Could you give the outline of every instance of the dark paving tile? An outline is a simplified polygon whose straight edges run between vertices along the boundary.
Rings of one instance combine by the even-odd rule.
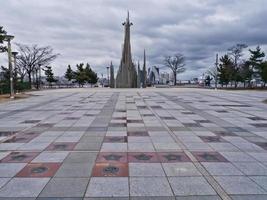
[[[183,111],[180,113],[187,115],[192,115],[196,113],[189,111],[188,111]]]
[[[79,120],[81,118],[79,117],[68,117],[64,118],[64,120]]]
[[[125,123],[109,123],[109,125],[107,126],[112,127],[125,127],[128,125]]]
[[[52,178],[49,182],[45,187],[39,196],[40,197],[83,197],[86,190],[87,185],[89,181],[89,178]]]
[[[164,116],[159,118],[162,118],[160,119],[167,120],[174,120],[175,118],[171,116]]]
[[[162,107],[157,105],[153,106],[149,106],[153,109],[162,109]]]
[[[196,158],[199,162],[228,162],[222,155],[217,152],[192,152],[192,153]]]
[[[178,153],[172,152],[168,152],[170,153],[165,152],[163,153],[157,153],[158,155],[159,161],[163,163],[167,163],[184,162],[191,162],[190,158],[184,153],[182,152],[176,152]]]
[[[107,136],[104,138],[104,142],[109,143],[127,143],[127,136]]]
[[[216,112],[221,113],[228,113],[228,111],[224,110],[216,110]]]
[[[190,129],[187,127],[170,127],[168,128],[172,131],[187,131]]]
[[[159,160],[156,153],[144,152],[146,153],[128,153],[128,161],[129,163],[132,162],[150,163],[155,163],[159,162]]]
[[[16,176],[17,177],[50,177],[54,176],[54,175],[59,168],[61,164],[59,163],[29,163],[31,164],[27,164]]]
[[[131,197],[131,200],[175,200],[175,197]]]
[[[127,163],[127,153],[119,153],[116,152],[112,153],[99,153],[97,158],[96,162],[110,162],[110,163],[114,162]]]
[[[267,123],[256,123],[254,124],[249,124],[252,125],[255,127],[260,128],[266,128],[267,127]]]
[[[195,122],[200,123],[213,123],[209,120],[194,120]]]
[[[0,200],[36,200],[36,198],[24,197],[13,197],[15,198],[11,197],[2,197],[4,198],[0,197]]]
[[[267,199],[267,195],[255,195],[251,194],[253,195],[231,195],[231,198],[234,200],[265,200]]]
[[[35,200],[83,200],[83,198],[76,198],[74,197],[75,198],[70,197],[72,198],[68,198],[54,197],[40,197]]]
[[[129,176],[128,165],[127,163],[96,163],[93,169],[92,174],[93,177],[127,177]]]
[[[102,142],[82,142],[85,140],[81,140],[81,142],[77,143],[74,149],[74,150],[83,151],[99,151],[102,145]]]
[[[129,136],[139,136],[137,137],[142,136],[149,136],[148,132],[146,131],[128,131],[127,134]]]
[[[220,200],[222,199],[218,196],[212,195],[213,196],[200,195],[198,196],[190,196],[180,197],[176,197],[176,200]]]
[[[147,109],[147,106],[137,106],[138,109]]]
[[[91,127],[87,128],[87,131],[107,131],[107,127],[93,127],[91,124]]]
[[[93,162],[89,163],[64,163],[63,161],[63,163],[58,170],[55,175],[55,177],[68,178],[76,178],[81,177],[85,178],[86,177],[90,178],[92,170],[94,166],[94,164]]]
[[[218,136],[199,136],[201,140],[208,143],[213,142],[227,142],[225,140]]]
[[[49,128],[54,126],[56,124],[52,123],[40,123],[35,126],[40,127],[45,127]]]
[[[186,127],[202,127],[200,124],[196,123],[181,123]]]
[[[40,152],[12,152],[0,161],[2,162],[0,163],[27,163],[32,161],[39,153]]]
[[[64,162],[69,163],[82,163],[95,162],[97,154],[98,153],[90,152],[72,152],[65,158]]]
[[[256,142],[255,144],[266,150],[267,150],[267,142]]]
[[[33,124],[38,123],[42,120],[26,120],[21,123],[29,124]]]
[[[231,132],[245,132],[246,130],[240,127],[225,127],[225,129]]]
[[[65,142],[55,142],[57,143],[53,143],[49,145],[46,149],[46,150],[51,151],[70,151],[74,149],[77,143]]]
[[[230,131],[214,131],[212,132],[218,136],[222,136],[220,137],[227,136],[237,136],[235,134]]]
[[[258,117],[254,116],[256,117],[249,117],[247,118],[254,121],[258,121],[267,120],[264,118]]]
[[[143,120],[133,120],[127,119],[127,123],[143,123]]]
[[[148,116],[146,117],[150,116],[154,116],[154,114],[140,114],[145,117]]]
[[[28,143],[30,141],[34,138],[38,136],[40,134],[31,134],[27,133],[29,134],[19,134],[15,135],[11,138],[5,141],[4,143]]]
[[[95,114],[84,114],[84,116],[88,116],[93,117],[97,115]]]
[[[14,135],[17,133],[13,131],[0,131],[0,137],[4,137]]]
[[[115,112],[126,112],[126,110],[122,109],[116,109]]]

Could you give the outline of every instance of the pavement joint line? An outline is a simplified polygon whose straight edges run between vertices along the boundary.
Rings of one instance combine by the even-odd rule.
[[[232,199],[223,189],[216,181],[201,164],[190,151],[184,151],[188,157],[189,155],[191,159],[192,157],[192,161],[195,160],[193,163],[203,176],[210,185],[220,197],[223,200],[230,200]],[[145,99],[143,99],[149,109],[156,117],[161,123],[168,132],[175,140],[178,144],[179,145],[181,145],[181,147],[185,147],[183,143],[179,140],[169,128],[164,121],[160,118],[156,112],[154,112],[152,108],[147,104]],[[159,95],[165,97],[165,96],[160,93],[156,93]],[[140,97],[142,98],[142,97],[139,92],[137,92]]]
[[[41,106],[46,105],[53,102],[58,100],[61,99],[69,97],[73,95],[79,94],[77,93],[79,92],[76,92],[66,95],[50,100],[42,102],[38,104],[32,105],[22,109],[14,110],[10,112],[6,113],[2,113],[4,114],[0,115],[0,119],[16,114],[22,111],[22,112],[26,110],[28,111],[28,110],[40,107]]]
[[[251,116],[257,117],[257,116],[250,113],[248,113],[237,108],[236,108],[229,106],[226,108],[233,111],[239,111],[237,112],[243,113],[249,115],[253,115]],[[221,99],[227,101],[229,100],[225,98],[220,96],[218,96],[220,97],[209,94],[205,94],[208,96],[215,98]],[[240,103],[240,102],[232,100],[232,102],[239,103]],[[197,93],[201,95],[201,93],[197,92]],[[248,105],[250,105],[249,103]]]

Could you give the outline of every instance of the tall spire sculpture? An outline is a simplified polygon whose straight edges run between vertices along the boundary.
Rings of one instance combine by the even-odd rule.
[[[116,81],[116,87],[119,88],[136,88],[137,86],[137,74],[135,66],[133,63],[132,58],[131,52],[130,35],[130,28],[133,24],[130,22],[129,15],[129,10],[127,16],[127,17],[125,22],[122,24],[124,27],[124,31],[125,31],[123,48],[122,52],[122,56],[120,66],[117,74]]]

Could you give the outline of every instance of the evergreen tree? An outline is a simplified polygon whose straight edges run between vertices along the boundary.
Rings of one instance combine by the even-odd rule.
[[[255,50],[253,50],[249,49],[250,55],[251,53],[249,60],[249,62],[252,67],[253,71],[256,76],[254,77],[258,77],[262,78],[262,75],[263,69],[260,68],[265,65],[261,65],[262,61],[263,63],[263,58],[265,57],[265,53],[263,52],[259,46],[257,46]]]
[[[233,78],[232,79],[234,72],[235,74],[234,64],[232,60],[228,55],[225,55],[220,58],[220,63],[218,69],[218,78],[221,85],[222,83],[222,86],[226,85],[226,87]]]
[[[81,63],[76,65],[77,69],[74,74],[75,76],[75,83],[76,81],[79,85],[79,87],[83,87],[86,82],[88,78],[87,77],[86,71],[84,67],[84,65],[85,64]]]
[[[263,62],[259,65],[259,74],[264,84],[264,88],[266,86],[267,80],[267,61]]]
[[[52,67],[50,66],[46,66],[44,70],[45,72],[46,77],[46,81],[49,82],[49,86],[52,87],[52,83],[54,82],[58,82],[57,81],[54,76],[54,74],[52,70]]]
[[[240,81],[244,83],[244,88],[246,84],[246,82],[248,82],[248,86],[250,87],[250,85],[252,78],[253,74],[253,70],[250,65],[250,62],[248,61],[246,61],[242,63],[239,68],[239,77]]]
[[[7,51],[7,49],[4,45],[3,47],[4,38],[5,40],[6,31],[4,30],[2,26],[0,26],[0,53],[3,52]]]
[[[249,59],[249,61],[253,67],[257,67],[258,66],[263,62],[263,58],[265,57],[265,53],[262,51],[261,50],[260,46],[258,46],[257,45],[256,50],[253,50],[249,49],[249,51],[251,55]]]
[[[88,63],[87,62],[85,70],[86,72],[87,77],[87,81],[89,84],[93,84],[97,83],[98,77],[97,79],[97,74],[93,71]]]
[[[74,74],[73,70],[72,70],[70,65],[68,65],[68,67],[65,73],[64,77],[69,81],[73,80],[74,78]]]

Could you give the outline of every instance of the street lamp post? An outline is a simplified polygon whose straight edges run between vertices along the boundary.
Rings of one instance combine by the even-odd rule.
[[[15,78],[17,75],[17,64],[16,59],[17,61],[17,56],[18,52],[12,52],[13,57],[14,61],[14,70]]]
[[[11,40],[14,39],[14,36],[10,35],[6,35],[4,40],[7,41],[8,45],[8,58],[10,77],[10,98],[13,99],[14,97],[14,93],[13,78],[13,74],[12,59],[11,44]]]

